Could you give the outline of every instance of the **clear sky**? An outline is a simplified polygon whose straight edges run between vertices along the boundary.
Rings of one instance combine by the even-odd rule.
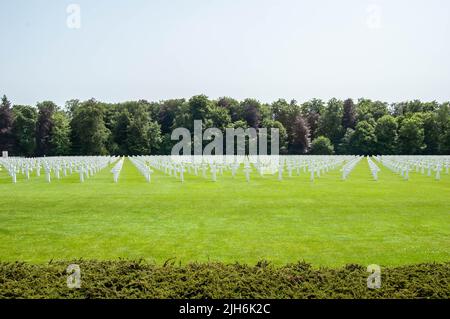
[[[5,94],[16,104],[32,104],[44,100],[52,100],[61,105],[68,99],[77,98],[84,100],[92,97],[109,102],[141,99],[154,100],[183,97],[203,93],[212,98],[229,96],[241,99],[251,96],[267,103],[280,98],[302,101],[315,97],[325,99],[331,98],[364,97],[392,102],[413,99],[445,101],[450,99],[450,0],[314,0],[309,1],[291,0],[94,0],[0,0],[0,94]]]

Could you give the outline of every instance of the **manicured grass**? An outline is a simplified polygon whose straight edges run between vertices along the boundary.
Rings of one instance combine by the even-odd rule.
[[[414,172],[407,182],[383,167],[377,182],[372,180],[365,158],[358,165],[346,181],[342,181],[338,170],[332,171],[311,183],[306,173],[279,181],[276,176],[258,177],[253,173],[249,184],[242,173],[234,180],[228,172],[216,182],[186,174],[184,185],[172,177],[156,172],[152,177],[152,183],[148,184],[129,160],[125,161],[118,185],[114,184],[108,168],[80,184],[77,174],[46,184],[44,175],[27,181],[22,175],[14,185],[4,169],[0,172],[0,260],[42,263],[52,259],[67,260],[79,258],[92,259],[143,258],[150,262],[161,263],[170,258],[186,263],[192,261],[212,261],[254,263],[263,259],[279,264],[304,260],[316,266],[340,266],[348,263],[394,265],[450,260],[450,176],[443,174],[441,182]]]

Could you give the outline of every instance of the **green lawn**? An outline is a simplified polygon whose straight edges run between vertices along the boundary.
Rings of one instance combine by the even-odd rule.
[[[342,181],[338,170],[333,171],[311,183],[307,174],[278,181],[276,175],[262,178],[253,173],[249,185],[242,172],[233,180],[228,171],[215,182],[186,174],[184,185],[172,177],[156,171],[152,178],[152,183],[148,184],[128,159],[124,163],[119,183],[114,185],[108,167],[81,185],[77,174],[46,184],[44,175],[26,181],[22,175],[14,185],[4,169],[0,172],[0,261],[19,260],[40,263],[53,259],[94,258],[98,259],[141,258],[159,263],[173,257],[183,263],[191,261],[216,261],[253,263],[264,258],[278,264],[303,260],[316,265],[338,266],[348,263],[391,265],[450,260],[450,176],[443,174],[441,182],[414,172],[408,182],[383,167],[378,182],[372,180],[366,159],[361,161],[346,181]]]

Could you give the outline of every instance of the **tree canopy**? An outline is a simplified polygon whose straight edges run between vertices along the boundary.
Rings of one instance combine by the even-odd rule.
[[[279,99],[271,103],[266,103],[250,98],[240,101],[227,96],[215,100],[199,94],[187,99],[175,99],[153,102],[143,100],[118,103],[106,103],[93,99],[85,101],[71,100],[61,107],[50,101],[43,101],[34,106],[14,105],[3,95],[0,106],[0,150],[7,150],[11,155],[24,156],[67,155],[95,155],[104,154],[125,155],[148,154],[169,154],[176,141],[170,139],[172,130],[178,127],[185,127],[193,134],[194,120],[202,120],[203,128],[216,127],[225,133],[225,128],[267,128],[268,140],[270,144],[270,128],[279,128],[280,154],[359,154],[363,155],[384,154],[450,154],[450,103],[422,102],[418,100],[393,103],[360,99],[355,102],[351,99],[341,100],[333,98],[328,101],[314,99],[301,103]]]

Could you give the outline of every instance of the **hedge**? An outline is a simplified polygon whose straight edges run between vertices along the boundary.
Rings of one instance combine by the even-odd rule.
[[[365,266],[351,264],[338,269],[326,268],[313,268],[310,264],[303,262],[281,266],[276,266],[264,261],[255,265],[212,263],[193,263],[184,265],[167,262],[163,265],[149,264],[143,261],[118,260],[114,261],[75,260],[68,262],[59,261],[46,264],[32,264],[21,262],[0,262],[0,298],[165,298],[180,298],[184,299],[207,298],[243,299],[252,298],[284,299],[291,298],[450,298],[450,263],[429,263],[392,267],[381,267],[381,289],[367,289],[368,272]],[[81,287],[69,289],[67,285],[67,268],[68,264],[79,264],[81,271]]]

